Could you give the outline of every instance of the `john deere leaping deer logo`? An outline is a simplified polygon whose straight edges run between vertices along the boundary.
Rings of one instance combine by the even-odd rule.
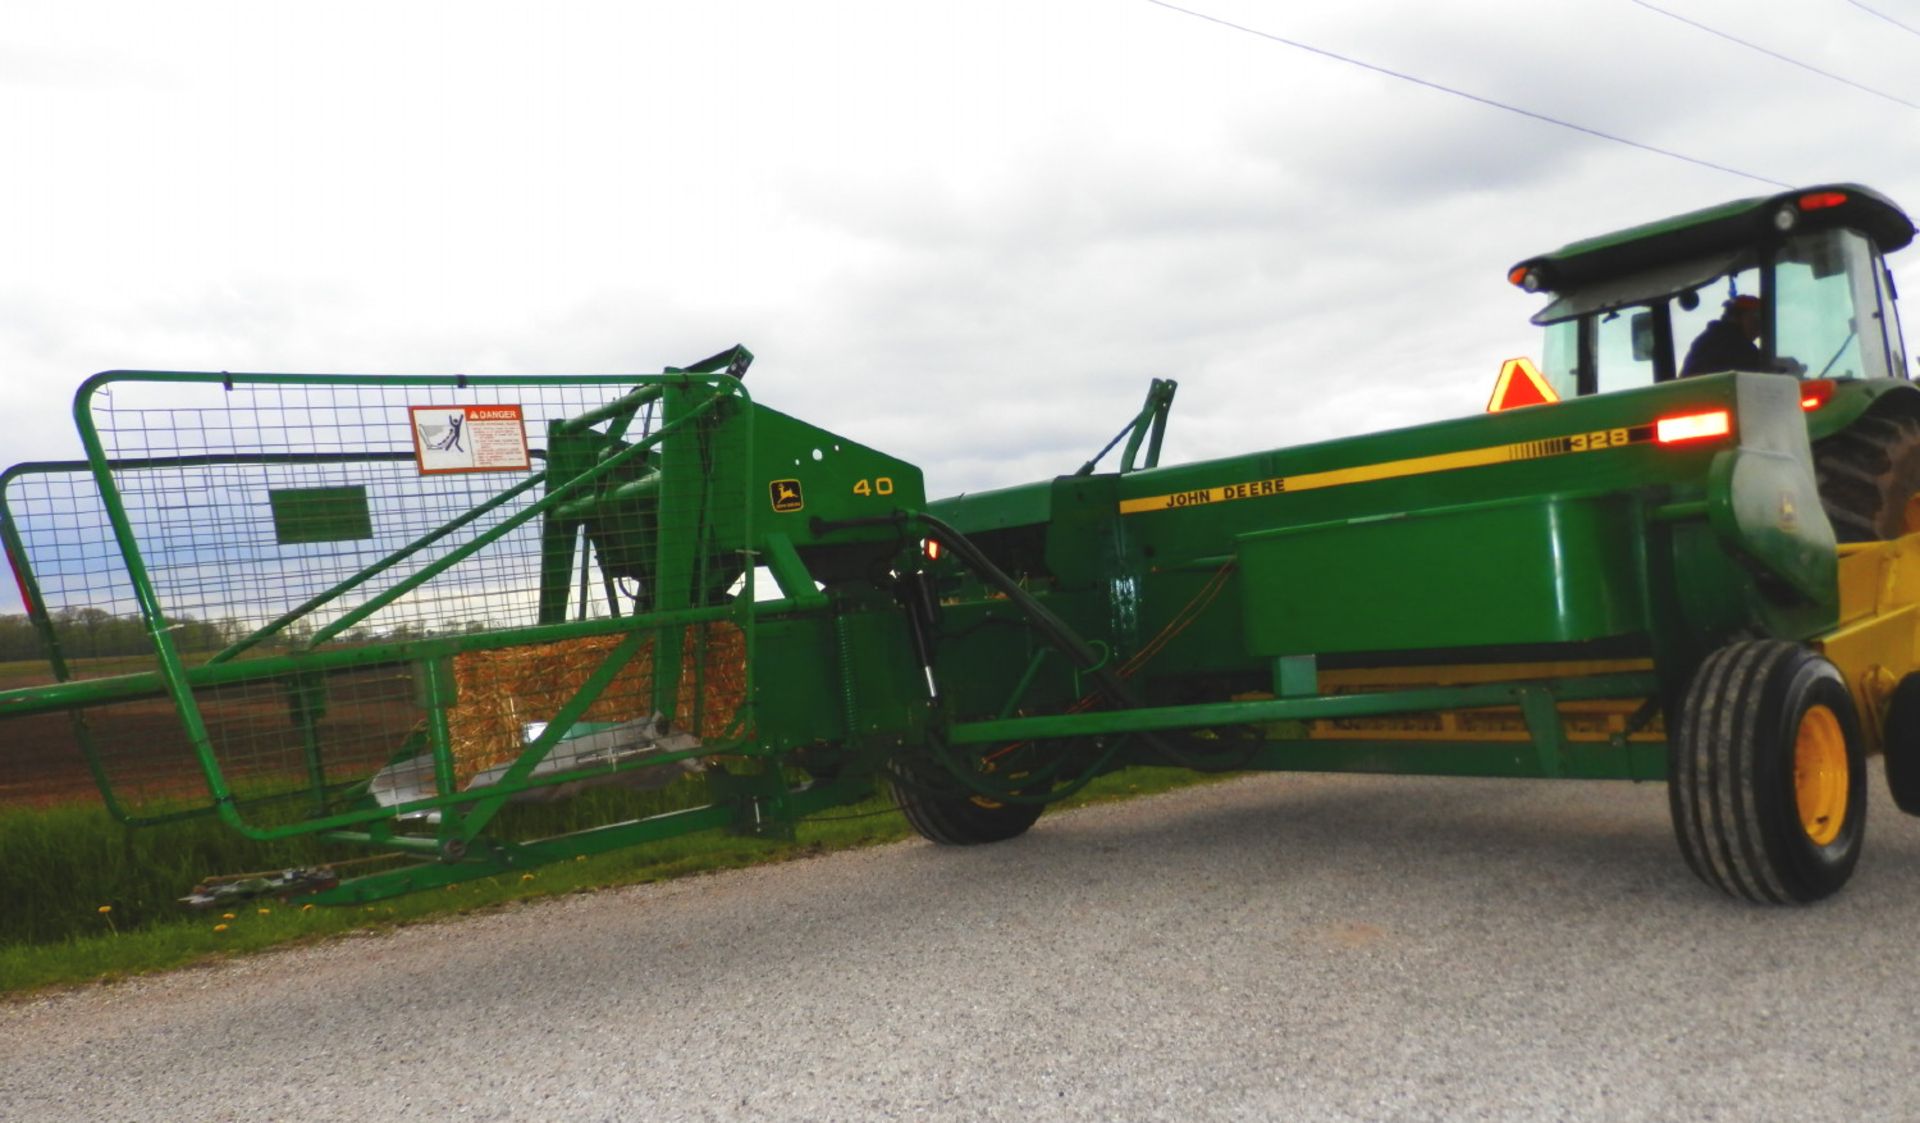
[[[784,479],[769,482],[769,491],[772,507],[775,512],[781,513],[799,511],[804,507],[800,481],[796,479]]]
[[[766,496],[774,502],[774,510],[784,515],[788,511],[798,511],[807,504],[801,497],[801,482],[797,480],[774,480],[766,489]]]

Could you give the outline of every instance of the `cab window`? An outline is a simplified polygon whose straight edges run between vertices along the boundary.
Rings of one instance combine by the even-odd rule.
[[[1776,319],[1776,355],[1804,366],[1806,376],[1838,378],[1887,377],[1891,370],[1885,328],[1879,317],[1873,254],[1866,238],[1849,230],[1830,230],[1793,239],[1783,249],[1775,265]]]
[[[1693,344],[1707,329],[1710,324],[1725,315],[1727,302],[1737,295],[1759,295],[1761,291],[1761,277],[1759,268],[1747,268],[1715,281],[1690,294],[1682,293],[1672,301],[1673,333],[1676,351],[1675,360],[1676,370],[1682,369]]]

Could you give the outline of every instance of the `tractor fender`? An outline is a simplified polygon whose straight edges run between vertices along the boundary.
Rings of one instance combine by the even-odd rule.
[[[1841,432],[1866,415],[1920,418],[1920,386],[1902,379],[1836,380],[1832,396],[1819,408],[1806,414],[1809,439],[1817,441]]]

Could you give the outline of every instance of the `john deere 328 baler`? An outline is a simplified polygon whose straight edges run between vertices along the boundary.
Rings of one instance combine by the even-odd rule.
[[[1095,775],[1141,761],[1188,767],[1667,780],[1681,853],[1700,878],[1739,898],[1792,904],[1827,896],[1848,879],[1864,838],[1868,754],[1884,748],[1897,802],[1920,812],[1920,679],[1913,678],[1920,572],[1906,511],[1920,472],[1920,393],[1907,380],[1884,256],[1912,239],[1906,216],[1871,191],[1841,186],[1741,202],[1570,247],[1516,266],[1515,283],[1554,294],[1536,404],[1408,429],[1176,466],[1158,464],[1173,383],[1155,382],[1116,467],[929,503],[915,466],[749,400],[744,348],[652,376],[479,378],[112,372],[87,381],[74,404],[87,462],[19,465],[0,476],[0,530],[57,682],[0,694],[0,741],[59,720],[116,812],[132,823],[208,814],[257,839],[314,833],[406,859],[353,878],[310,870],[271,886],[322,902],[361,901],[706,829],[772,832],[886,786],[920,834],[953,845],[1009,839]],[[601,785],[704,784],[703,805],[547,839],[501,831],[504,806]],[[1765,300],[1759,368],[1679,376],[1693,311],[1722,288]],[[136,665],[90,658],[88,627],[137,618],[151,651]]]

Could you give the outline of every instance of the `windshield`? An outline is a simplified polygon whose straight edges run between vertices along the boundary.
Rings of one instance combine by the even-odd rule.
[[[1879,320],[1875,273],[1870,245],[1865,238],[1850,231],[1836,230],[1797,240],[1787,245],[1776,265],[1778,354],[1798,359],[1811,377],[1858,378],[1870,372],[1883,378],[1888,370],[1884,333]]]
[[[1728,370],[1778,371],[1812,378],[1906,377],[1892,306],[1890,281],[1867,238],[1851,230],[1827,229],[1791,237],[1768,261],[1744,255],[1722,258],[1717,273],[1702,269],[1703,260],[1610,279],[1590,290],[1563,294],[1535,320],[1547,320],[1550,312],[1565,317],[1547,325],[1543,373],[1562,396],[1608,392],[1694,374]]]

